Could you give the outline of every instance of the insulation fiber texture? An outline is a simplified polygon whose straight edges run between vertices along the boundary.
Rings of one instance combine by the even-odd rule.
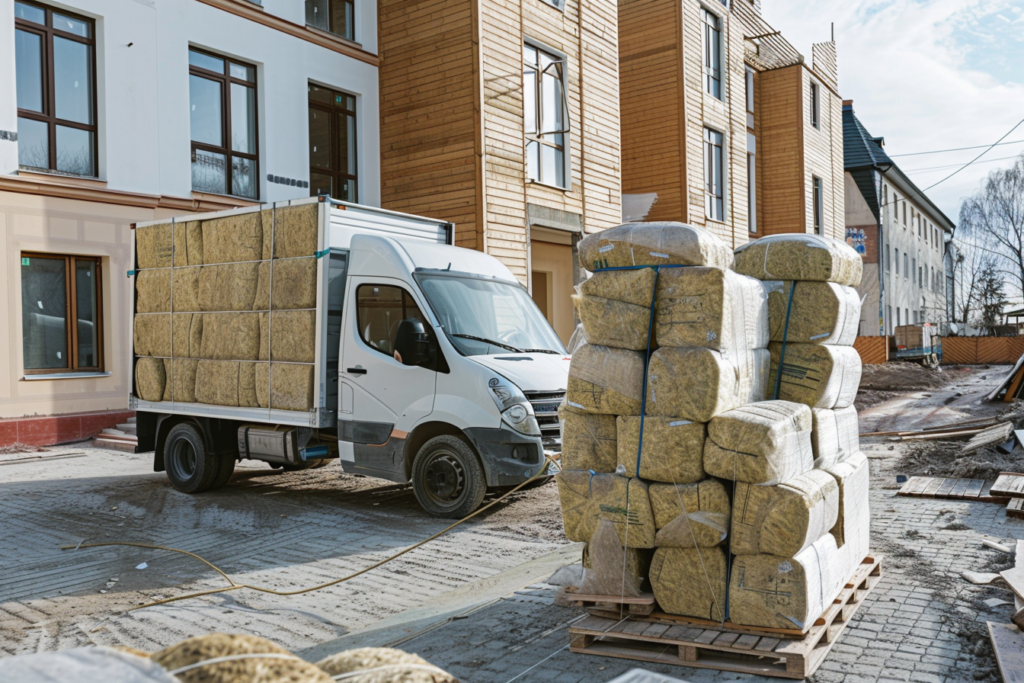
[[[645,479],[670,483],[695,483],[705,478],[702,457],[706,432],[705,424],[676,418],[647,416],[643,424],[643,448],[640,457],[640,476]],[[641,418],[637,416],[620,416],[616,418],[617,430],[617,464],[623,466],[626,476],[637,476],[636,470]]]
[[[299,658],[249,658],[213,663],[177,674],[177,678],[184,683],[329,683],[332,679],[320,668]],[[153,660],[170,671],[209,660],[234,655],[259,653],[289,655],[288,651],[266,639],[248,635],[211,634],[190,638],[151,656]]]
[[[706,229],[676,222],[627,223],[626,224],[590,235],[579,242],[579,251],[582,265],[589,270],[604,268],[649,265],[685,265],[708,266],[727,269],[732,265],[733,256],[729,248],[722,240]]]
[[[579,588],[579,593],[595,595],[619,595],[638,598],[647,588],[647,579],[654,550],[646,549],[624,548],[621,544],[614,524],[607,520],[600,520],[590,542],[584,547],[583,556],[584,577]]]
[[[740,483],[736,484],[732,526],[731,551],[738,555],[768,554],[783,557],[792,557],[830,531],[835,524],[839,513],[839,488],[834,476],[821,470],[811,470],[782,484],[768,486]]]
[[[259,356],[260,360],[271,360],[285,362],[313,363],[315,358],[315,348],[316,330],[315,326],[316,314],[315,310],[292,310],[276,311],[259,313],[260,327],[260,335]],[[268,343],[272,336],[272,343]]]
[[[135,354],[141,356],[150,356],[167,357],[171,355],[171,314],[141,314],[135,316],[133,321],[134,327],[133,334]]]
[[[258,210],[202,221],[202,247],[204,264],[221,264],[254,261],[258,261],[262,258],[264,233],[261,212]]]
[[[839,491],[839,508],[837,521],[831,532],[842,552],[848,554],[846,559],[854,568],[869,553],[870,527],[869,494],[870,479],[868,462],[863,453],[857,452],[841,462],[831,466],[824,470],[837,479]]]
[[[569,540],[589,542],[593,535],[600,520],[606,520],[614,526],[622,547],[641,548],[654,548],[655,527],[649,497],[647,484],[638,479],[624,477],[614,474],[595,474],[590,472],[564,470],[557,475],[562,514],[566,535]]]
[[[610,299],[588,296],[573,295],[572,299],[587,335],[588,343],[637,351],[645,351],[648,346],[651,313],[650,306],[640,306]]]
[[[318,662],[317,666],[331,676],[364,672],[363,674],[342,679],[348,683],[458,683],[457,679],[417,655],[390,648],[361,648],[338,653]]]
[[[249,311],[253,309],[258,283],[258,275],[259,263],[232,263],[203,267],[199,274],[198,297],[201,311],[213,312]]]
[[[660,548],[655,552],[650,571],[650,579],[655,597],[663,611],[672,614],[722,622],[724,616],[727,576],[726,553],[721,547],[708,548]]]
[[[262,210],[263,234],[262,259],[271,259],[271,243],[273,237],[274,253],[273,258],[290,258],[312,256],[318,249],[318,218],[319,202],[301,205]]]
[[[307,411],[313,409],[314,365],[271,362],[256,364],[255,379],[256,396],[259,407],[286,410]]]
[[[649,310],[653,299],[656,271],[652,268],[643,268],[634,270],[610,271],[598,272],[578,286],[579,295],[613,300],[637,306],[641,306]]]
[[[708,267],[662,269],[658,278],[655,324],[655,339],[659,347],[701,347],[719,350],[726,349],[736,350],[766,348],[768,341],[768,320],[767,297],[764,286],[757,280],[729,271]]]
[[[842,285],[857,287],[861,282],[863,267],[862,257],[851,247],[843,242],[832,238],[808,234],[779,234],[765,237],[751,242],[738,248],[735,253],[735,271],[762,280],[800,280],[833,282]]]
[[[827,468],[851,456],[859,450],[859,422],[857,412],[854,406],[838,409],[812,409],[812,433],[811,440],[816,468]]]
[[[154,225],[135,228],[135,240],[136,260],[140,269],[171,267],[172,263],[172,228],[170,222]]]
[[[197,266],[176,268],[172,271],[173,287],[173,305],[175,311],[188,311],[193,312],[202,310],[200,302],[200,275],[202,268]]]
[[[196,402],[196,382],[199,360],[185,358],[164,359],[166,381],[163,400],[181,402]]]
[[[144,400],[155,402],[162,401],[166,385],[166,374],[164,362],[161,358],[141,357],[136,360],[135,371],[135,390],[137,395]]]
[[[617,440],[616,417],[611,415],[588,414],[578,412],[563,404],[559,409],[559,416],[561,424],[562,447],[561,466],[569,470],[588,470],[600,473],[613,473],[616,468]]]
[[[730,509],[729,497],[722,483],[714,479],[707,479],[699,483],[682,485],[654,484],[650,486],[649,493],[657,531],[655,542],[658,548],[667,547],[687,548],[716,546],[726,538],[729,529]]]
[[[596,529],[597,524],[593,510],[591,495],[591,480],[595,474],[586,470],[571,470],[563,468],[556,476],[564,529],[567,540],[588,543]]]
[[[212,360],[255,360],[259,359],[261,338],[260,331],[260,313],[246,312],[244,313],[211,313],[203,314],[203,331],[200,358]]]
[[[708,425],[708,436],[704,451],[704,468],[710,476],[754,484],[776,484],[783,483],[813,468],[813,456],[810,441],[812,420],[810,411],[805,405],[784,401],[767,401],[748,405],[717,416]]]
[[[852,345],[857,337],[860,319],[861,301],[856,289],[829,282],[797,282],[794,289],[792,281],[771,281],[765,283],[768,293],[768,316],[772,341],[782,341],[784,336],[788,342],[840,345]],[[787,308],[789,308],[789,326],[786,334],[786,320]],[[791,287],[793,291],[792,307],[788,306]]]
[[[231,361],[200,360],[197,366],[195,388],[195,401],[203,403],[235,407],[243,405],[240,401],[240,387],[253,364]]]
[[[170,312],[171,296],[171,269],[155,269],[153,270],[141,270],[135,276],[136,298],[136,313],[153,313]]]
[[[813,408],[844,408],[853,404],[861,381],[862,363],[859,353],[853,347],[810,344],[791,344],[787,342],[778,399],[806,404]],[[769,346],[771,354],[771,370],[768,382],[768,391],[773,393],[782,344],[773,341]]]
[[[699,348],[659,348],[652,354],[648,370],[647,415],[667,416],[699,422],[707,422],[716,415],[763,398],[768,377],[769,355],[765,349],[723,352]],[[640,410],[632,411],[621,410],[618,414],[638,414]]]
[[[273,309],[311,309],[316,307],[316,282],[317,266],[315,257],[277,260],[273,262]],[[252,310],[269,310],[270,306],[269,294],[271,275],[271,261],[265,261],[258,264],[258,282]]]
[[[569,373],[566,401],[571,408],[585,412],[616,415],[637,415],[641,412],[644,370],[644,354],[639,352],[587,344],[578,349],[572,357]]]

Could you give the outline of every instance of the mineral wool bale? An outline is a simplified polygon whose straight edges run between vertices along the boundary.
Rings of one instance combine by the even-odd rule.
[[[569,540],[588,542],[593,535],[599,521],[603,519],[613,524],[619,537],[619,543],[629,548],[654,548],[655,527],[649,497],[647,484],[638,479],[625,477],[614,474],[596,474],[591,472],[563,470],[557,477],[561,507],[566,535]]]
[[[139,356],[148,356],[167,357],[171,355],[171,314],[138,314],[134,316],[133,325],[134,353]]]
[[[166,374],[163,359],[150,357],[141,357],[136,360],[135,369],[135,388],[137,396],[143,400],[155,402],[162,401],[166,384]]]
[[[685,265],[710,266],[725,269],[729,268],[734,260],[731,250],[722,240],[706,229],[677,222],[652,222],[648,223],[630,223],[596,233],[585,238],[578,244],[581,263],[588,271],[602,268],[650,265]]]
[[[792,233],[772,235],[748,243],[738,248],[735,253],[735,270],[739,273],[763,280],[790,280],[825,281],[855,287],[859,286],[862,277],[863,265],[862,257],[851,247],[844,242],[831,238],[817,235]]]
[[[256,386],[256,368],[259,363],[249,362],[241,362],[239,365],[238,403],[240,407],[260,407]]]
[[[200,358],[203,321],[203,314],[193,313],[173,313],[173,353],[166,354],[176,357]]]
[[[772,281],[764,283],[768,293],[768,316],[772,341],[782,341],[784,337],[789,342],[837,345],[852,345],[857,336],[860,321],[861,301],[856,289],[834,283],[805,281],[796,283],[795,288],[792,281]],[[789,313],[788,332],[786,322],[788,308]],[[792,304],[788,303],[792,288]]]
[[[234,263],[202,267],[199,276],[199,310],[213,312],[240,311],[252,311],[258,284],[258,273],[259,263]]]
[[[778,399],[802,403],[813,408],[844,408],[852,405],[859,387],[862,370],[862,362],[859,354],[853,347],[810,344],[792,344],[786,343],[784,363],[779,390]],[[771,353],[771,370],[768,380],[768,393],[772,394],[776,385],[776,374],[780,358],[782,343],[773,342],[768,346]]]
[[[707,422],[714,416],[742,405],[763,399],[770,359],[767,349],[724,352],[700,348],[663,347],[652,354],[648,370],[648,389],[646,410],[648,415],[667,416],[699,422]],[[636,414],[640,411],[621,410],[619,414]]]
[[[567,540],[588,543],[597,527],[597,518],[591,493],[591,484],[595,473],[585,470],[571,470],[564,467],[555,477],[558,486],[560,507],[564,530]]]
[[[614,524],[607,520],[600,520],[595,531],[583,551],[583,578],[578,593],[593,595],[617,595],[627,597],[640,597],[649,587],[648,575],[654,550],[648,549],[624,548],[620,542]]]
[[[775,484],[785,482],[813,468],[813,455],[810,442],[812,420],[810,410],[804,405],[786,401],[765,401],[744,406],[719,415],[708,424],[708,435],[704,451],[704,467],[708,474],[724,479],[755,484]]]
[[[281,410],[309,411],[313,406],[314,380],[314,365],[271,362],[257,364],[255,374],[257,400],[260,407]]]
[[[203,332],[199,357],[209,360],[259,360],[261,339],[260,314],[253,312],[240,312],[238,313],[211,313],[203,314]]]
[[[648,347],[651,312],[649,306],[639,306],[615,300],[589,296],[573,295],[572,299],[580,319],[586,331],[589,343],[604,346],[644,352]]]
[[[343,675],[345,683],[459,683],[456,678],[417,655],[390,648],[360,648],[337,653],[317,662],[317,666],[329,675],[337,677]]]
[[[570,407],[585,412],[616,415],[623,414],[639,415],[641,411],[644,371],[644,354],[639,352],[587,344],[578,349],[572,357],[569,373],[566,400]]]
[[[283,259],[273,261],[273,310],[316,308],[316,285],[317,261],[314,257],[297,259]],[[271,276],[271,260],[259,263],[258,274],[258,284],[252,310],[269,310],[269,293]]]
[[[716,546],[726,538],[729,529],[730,503],[728,494],[722,483],[714,479],[708,479],[694,484],[650,484],[649,492],[657,532],[655,542],[657,547],[668,547],[687,548]]]
[[[722,622],[726,606],[727,566],[725,550],[721,547],[699,548],[660,548],[655,551],[650,570],[650,580],[656,600],[663,611],[672,614]]]
[[[835,478],[823,470],[810,470],[781,484],[769,485],[736,484],[732,522],[731,552],[738,555],[768,554],[791,558],[832,529],[839,513],[839,490]]]
[[[204,264],[219,264],[240,262],[257,261],[262,258],[263,229],[260,210],[246,212],[202,221],[202,247]]]
[[[598,272],[578,286],[578,293],[583,296],[603,298],[643,307],[649,310],[653,300],[656,272],[654,268],[642,268],[632,270],[610,271]]]
[[[274,258],[287,258],[311,256],[318,250],[318,219],[319,203],[310,203],[296,206],[280,207],[262,210],[264,228],[262,254],[264,259],[270,259],[272,241],[274,245]]]
[[[204,264],[203,252],[202,221],[188,221],[183,223],[177,223],[175,227],[175,266],[200,266]]]
[[[588,470],[600,473],[610,473],[615,471],[617,462],[616,455],[617,433],[615,416],[581,413],[563,404],[558,411],[561,427],[562,447],[561,466],[566,470]]]
[[[177,679],[186,683],[330,683],[331,677],[317,666],[293,656],[285,649],[268,640],[256,636],[244,635],[212,634],[190,638],[152,655],[154,661],[169,671],[173,671],[212,660],[217,660],[234,655],[273,654],[278,656],[271,658],[251,657],[214,662],[176,674]]]
[[[165,358],[164,363],[167,380],[165,386],[163,401],[188,402],[196,402],[196,380],[199,360],[183,358]]]
[[[172,273],[173,285],[173,303],[174,311],[193,312],[201,310],[199,292],[199,285],[201,266],[187,267],[175,268]]]
[[[645,479],[663,482],[684,484],[701,481],[705,476],[702,457],[706,432],[706,424],[672,417],[648,416],[643,419],[643,448],[640,454],[640,476]],[[637,416],[620,416],[616,418],[617,436],[617,464],[622,465],[627,476],[636,476],[641,417]]]
[[[845,459],[859,451],[859,422],[856,407],[851,405],[845,408],[835,409],[812,409],[812,431],[811,440],[816,468],[826,468]]]
[[[655,324],[655,339],[659,347],[700,347],[714,349],[753,349],[766,347],[768,342],[768,322],[767,297],[764,286],[757,280],[730,271],[709,267],[662,269],[658,279]]]
[[[136,313],[154,313],[169,312],[171,303],[171,269],[154,269],[152,270],[142,270],[136,273],[135,277],[136,299]]]
[[[170,222],[148,226],[138,227],[134,230],[135,240],[136,261],[140,269],[171,267],[172,263],[172,231]]]
[[[259,360],[270,360],[288,362],[314,363],[315,358],[316,320],[316,310],[276,310],[275,311],[258,313],[260,322],[260,337]]]
[[[752,555],[736,555],[733,560],[730,584],[730,621],[740,625],[769,628],[796,629],[806,632],[839,594],[849,577],[844,553],[840,552],[832,535],[826,534],[792,558],[764,554]]]
[[[240,363],[236,361],[200,360],[197,366],[195,387],[195,401],[202,403],[234,407],[239,406],[239,389]]]
[[[862,452],[858,452],[824,470],[837,480],[839,492],[839,509],[837,521],[831,532],[841,550],[847,554],[846,561],[854,568],[868,554],[870,542],[870,520],[869,499],[870,477],[868,461]]]

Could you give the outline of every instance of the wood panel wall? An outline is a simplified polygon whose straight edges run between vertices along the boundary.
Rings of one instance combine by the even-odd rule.
[[[758,136],[758,225],[760,234],[768,235],[786,232],[806,232],[806,208],[804,177],[804,166],[802,82],[802,66],[793,66],[760,73],[758,77],[758,105],[755,112]]]
[[[942,339],[943,364],[1014,364],[1024,353],[1024,335],[1013,337],[946,337]]]

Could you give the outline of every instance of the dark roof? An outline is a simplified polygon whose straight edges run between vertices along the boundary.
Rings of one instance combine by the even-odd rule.
[[[889,166],[894,164],[879,143],[884,138],[876,138],[867,131],[854,113],[852,105],[843,105],[844,168],[847,170],[869,167]]]

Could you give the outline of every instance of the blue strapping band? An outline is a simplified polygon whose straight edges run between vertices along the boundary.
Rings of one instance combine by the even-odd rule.
[[[776,381],[772,400],[778,400],[781,387],[781,378],[782,378],[790,318],[794,292],[797,281],[793,280],[791,284],[786,313],[784,329],[779,361],[777,368]]]
[[[136,270],[128,270],[126,276],[130,278],[131,277],[136,274]]]
[[[330,252],[330,248],[328,248],[323,250],[317,251],[313,254],[317,259],[321,258],[326,255]]]

